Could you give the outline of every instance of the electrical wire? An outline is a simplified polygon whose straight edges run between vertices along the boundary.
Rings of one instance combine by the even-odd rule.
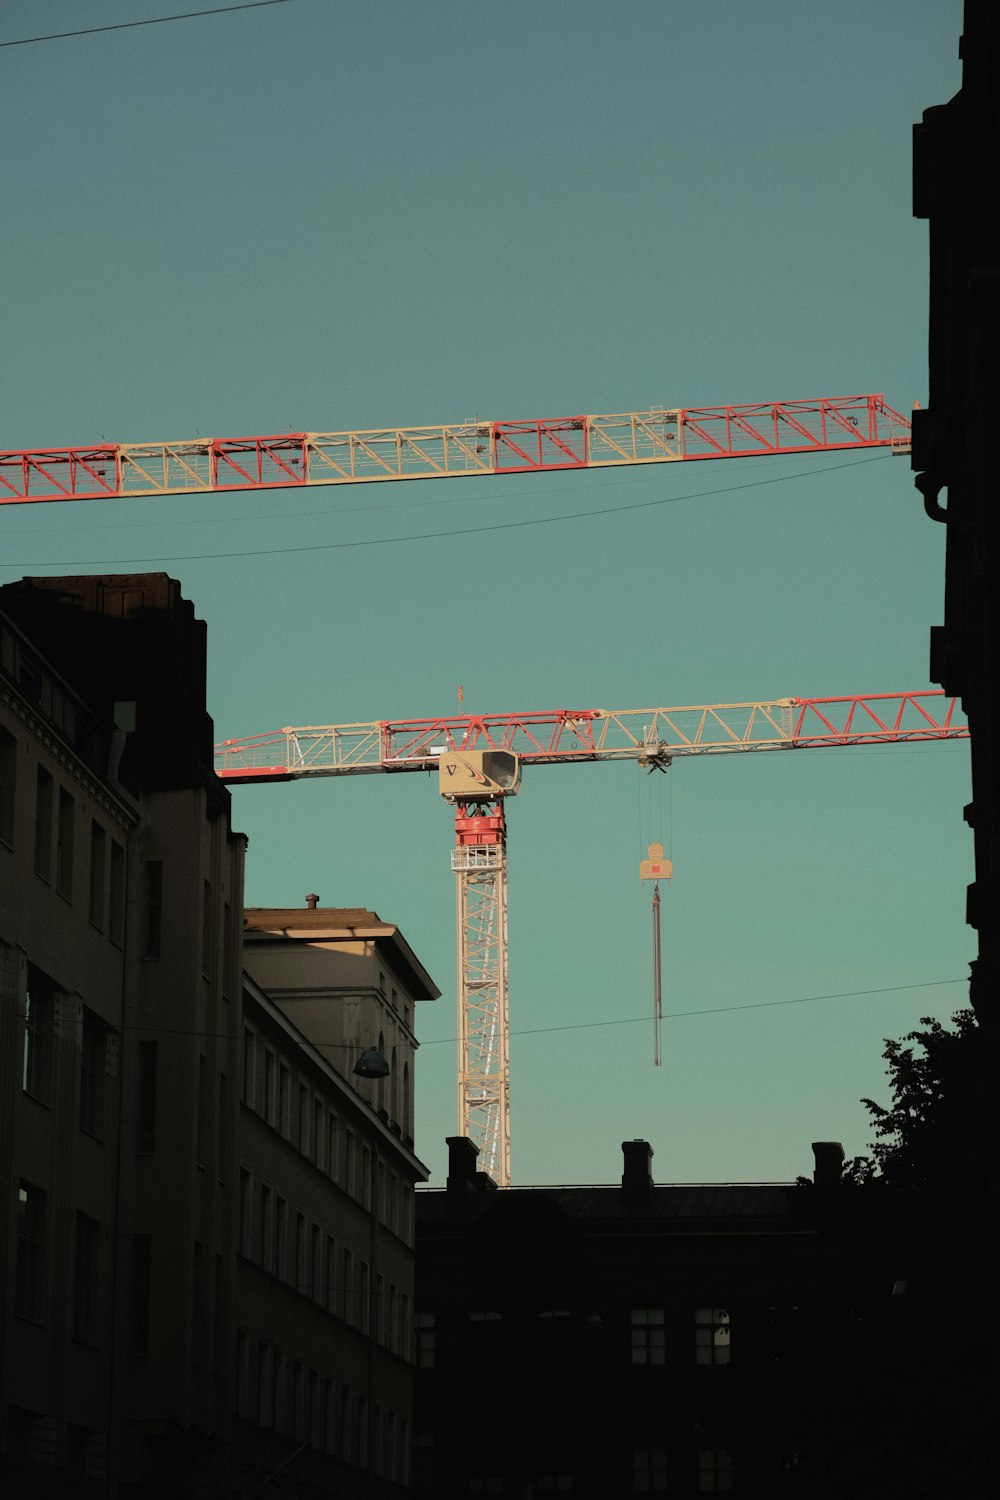
[[[491,533],[567,522],[640,510],[693,499],[712,498],[745,490],[853,468],[863,464],[881,461],[886,456],[881,454],[873,457],[756,481],[749,481],[685,495],[669,495],[654,499],[550,516],[435,532],[288,547],[250,549],[202,554],[160,554],[126,558],[57,561],[39,560],[10,562],[2,565],[14,570],[37,567],[121,566],[213,560],[225,560],[358,549]]]
[[[202,525],[223,525],[229,528],[280,519],[283,525],[292,520],[340,519],[353,514],[381,516],[389,512],[422,510],[445,506],[485,504],[491,497],[489,487],[473,483],[471,490],[457,483],[448,487],[450,493],[429,498],[421,486],[421,499],[413,500],[414,486],[410,484],[409,499],[386,502],[387,482],[383,482],[371,489],[363,504],[296,511],[250,515],[213,513],[185,517],[182,524],[186,527]],[[555,484],[553,474],[542,471],[543,483],[529,488],[520,486],[507,500],[519,504],[541,495],[551,496],[580,490],[575,477],[565,484]],[[74,528],[60,527],[61,538],[76,534],[92,535],[99,531],[148,529],[173,523],[161,517],[150,521],[116,520],[109,525],[91,524]],[[241,499],[247,495],[287,493],[268,489],[264,491],[209,491],[159,497],[170,500],[199,500],[206,496],[215,502]],[[629,487],[663,482],[663,474],[642,466],[641,471],[630,470],[626,483]],[[612,478],[597,478],[598,469],[590,469],[587,490],[621,487],[623,479],[619,473]],[[18,527],[16,536],[51,535],[51,525],[37,527]],[[133,499],[141,502],[159,498],[155,496],[94,496],[96,512],[103,500]],[[332,487],[296,485],[296,490],[319,490]],[[855,466],[852,461],[833,467],[846,468]],[[793,477],[807,477],[812,470]],[[334,486],[342,495],[344,486]],[[472,481],[484,476],[468,476]]]
[[[825,994],[665,1013],[664,1019],[670,1020],[817,1002],[897,993],[928,988],[968,983],[967,978],[952,978],[938,981],[929,981]],[[649,1024],[649,1015],[511,1030],[512,1037],[636,1024]],[[202,1038],[230,1039],[232,1033],[136,1022],[123,1024],[119,1030]],[[306,1036],[305,1041],[318,1050],[358,1051],[356,1044],[317,1040]],[[437,1045],[453,1045],[459,1040],[457,1036],[423,1040],[418,1044],[421,1048]]]
[[[234,3],[193,12],[150,18],[132,22],[111,24],[61,33],[44,35],[0,42],[0,47],[10,47],[95,34],[194,18],[279,4],[289,3],[289,0],[242,0],[242,3]]]
[[[968,982],[960,979],[951,979],[869,989],[850,992],[842,992],[736,1005],[709,1007],[695,1010],[664,1013],[664,1019],[668,1020],[792,1005],[838,999],[856,998]],[[547,1027],[528,1028],[512,1032],[511,1035],[531,1035],[554,1031],[588,1029],[627,1024],[648,1023],[649,1019],[648,1015],[628,1018],[566,1024]],[[421,1046],[432,1044],[424,1041]]]

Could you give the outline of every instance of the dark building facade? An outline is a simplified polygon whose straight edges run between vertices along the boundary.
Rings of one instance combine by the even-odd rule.
[[[1000,250],[994,190],[988,187],[1000,170],[1000,28],[996,6],[988,0],[966,0],[962,55],[963,86],[950,102],[928,108],[914,131],[914,216],[928,221],[930,257],[929,320],[929,407],[914,413],[912,463],[928,517],[947,526],[944,622],[932,630],[930,676],[950,694],[960,697],[970,725],[973,799],[964,812],[974,838],[975,879],[968,892],[967,917],[978,933],[979,953],[974,963],[969,996],[981,1025],[988,1031],[995,1057],[998,1030],[997,990],[1000,979],[1000,720],[996,687],[998,629],[1000,625],[1000,528],[996,523],[996,416],[1000,400],[1000,374],[996,354],[1000,328]]]
[[[233,1400],[230,1332],[236,1227],[233,1161],[239,1077],[240,934],[244,839],[231,828],[229,794],[211,771],[212,726],[205,710],[205,628],[176,582],[162,574],[29,580],[0,589],[0,1042],[0,1165],[4,1187],[0,1264],[0,1490],[11,1495],[116,1496],[223,1493]]]
[[[447,1189],[417,1195],[416,1414],[415,1489],[421,1497],[454,1497],[488,1493],[525,1497],[554,1493],[609,1497],[658,1492],[681,1496],[726,1492],[756,1495],[820,1493],[806,1484],[806,1465],[816,1477],[814,1430],[835,1422],[829,1402],[844,1402],[828,1367],[841,1368],[831,1343],[842,1308],[858,1306],[858,1279],[846,1270],[838,1225],[842,1149],[835,1143],[816,1144],[812,1184],[656,1186],[651,1173],[652,1150],[645,1141],[625,1141],[621,1187],[548,1187],[497,1191],[476,1168],[476,1148],[465,1138],[452,1138]]]
[[[411,1451],[414,1186],[427,1172],[414,1153],[415,1010],[439,992],[396,926],[363,909],[243,910],[244,837],[231,828],[229,792],[212,771],[212,726],[205,707],[206,630],[176,582],[163,574],[30,580],[0,589],[0,1181],[0,1495],[68,1500],[249,1500],[253,1496],[387,1500],[408,1490]]]

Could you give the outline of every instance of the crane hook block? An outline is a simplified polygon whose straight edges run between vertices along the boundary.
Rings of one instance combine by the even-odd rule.
[[[516,794],[520,786],[521,766],[518,755],[506,750],[489,749],[480,751],[447,751],[439,757],[439,791],[447,801],[487,800]]]
[[[649,880],[670,879],[672,875],[672,862],[664,857],[663,844],[653,843],[648,848],[648,858],[640,862],[640,880]]]

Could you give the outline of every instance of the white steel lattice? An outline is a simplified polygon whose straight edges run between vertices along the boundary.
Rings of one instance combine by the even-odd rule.
[[[507,872],[504,845],[458,847],[452,853],[452,865],[456,875],[459,1056],[458,1075],[459,1131],[474,1141],[480,1152],[479,1164],[501,1188],[510,1184],[509,1106],[509,1029],[507,972]]]

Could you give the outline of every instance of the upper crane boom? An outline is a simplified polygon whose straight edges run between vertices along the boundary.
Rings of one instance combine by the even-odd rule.
[[[910,423],[878,394],[702,408],[657,408],[649,411],[514,421],[473,420],[452,425],[136,443],[103,443],[62,448],[0,451],[0,503],[9,504],[269,489],[391,480],[452,477],[888,447],[899,454],[910,451]]]
[[[653,766],[683,755],[968,738],[969,732],[954,699],[937,690],[827,698],[794,697],[749,703],[604,711],[595,709],[478,715],[287,728],[241,740],[225,740],[214,747],[219,777],[229,781],[266,782],[317,776],[431,770],[445,750],[503,749],[515,752],[522,761],[537,764],[600,760],[636,760]]]

